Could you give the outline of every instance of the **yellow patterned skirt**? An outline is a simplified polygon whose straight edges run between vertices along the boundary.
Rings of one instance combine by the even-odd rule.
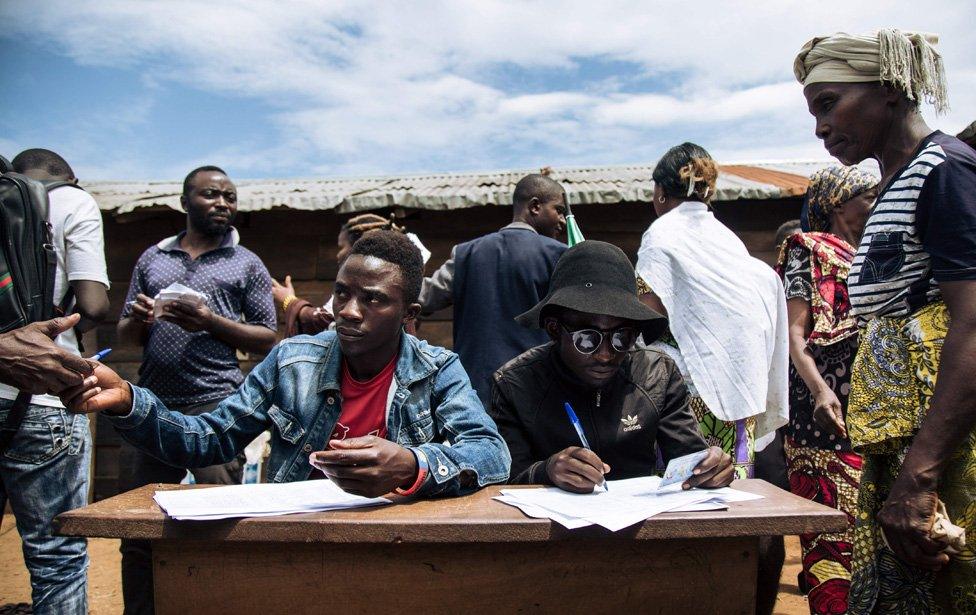
[[[937,379],[941,350],[949,324],[948,312],[942,302],[938,301],[905,318],[879,318],[870,322],[863,336],[853,365],[847,424],[852,444],[864,457],[855,528],[853,570],[849,601],[850,613],[976,613],[976,556],[973,549],[976,538],[976,430],[970,433],[954,455],[940,481],[938,493],[954,523],[965,528],[970,537],[968,547],[937,574],[919,569],[900,561],[884,543],[876,518],[900,470],[908,449],[928,410]]]

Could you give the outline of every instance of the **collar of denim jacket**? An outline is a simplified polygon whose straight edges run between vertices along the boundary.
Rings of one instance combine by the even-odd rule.
[[[420,347],[427,344],[402,331],[398,360],[394,376],[398,386],[407,386],[428,377],[436,372],[437,368],[432,359]],[[342,356],[337,336],[335,336],[327,348],[320,365],[317,392],[322,392],[328,390],[339,391],[341,387],[341,362]]]

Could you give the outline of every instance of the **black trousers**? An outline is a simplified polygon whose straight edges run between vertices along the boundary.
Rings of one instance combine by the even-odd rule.
[[[120,546],[122,587],[125,615],[154,615],[152,553],[149,541],[123,539]],[[153,483],[179,483],[184,477],[187,470],[166,464],[146,454],[123,441],[120,451],[118,484],[120,493]],[[229,463],[190,470],[198,484],[241,484],[245,459],[242,451],[236,459]],[[216,407],[219,402],[211,402],[176,410],[188,415],[197,415],[205,413]]]

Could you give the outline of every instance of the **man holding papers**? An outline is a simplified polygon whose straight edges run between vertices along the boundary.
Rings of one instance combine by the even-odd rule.
[[[614,245],[590,240],[568,249],[556,265],[547,297],[517,319],[522,325],[542,327],[553,341],[523,353],[494,373],[490,411],[512,454],[511,482],[552,484],[566,490],[580,493],[589,492],[606,480],[651,475],[657,466],[656,447],[665,461],[707,449],[684,487],[724,487],[734,479],[731,458],[718,447],[707,448],[688,404],[688,393],[674,362],[654,350],[633,350],[639,334],[649,343],[664,330],[666,319],[637,300],[635,271],[624,253]],[[584,434],[577,433],[577,422]]]
[[[229,461],[263,430],[273,429],[267,477],[274,483],[307,480],[317,468],[346,492],[370,497],[392,492],[425,496],[465,494],[490,483],[506,481],[511,457],[492,420],[487,416],[455,354],[419,340],[401,330],[419,314],[418,296],[424,271],[421,253],[403,234],[379,230],[360,239],[338,272],[333,296],[336,330],[285,339],[249,374],[240,388],[211,412],[192,417],[171,411],[150,391],[131,385],[102,364],[96,364],[94,375],[62,395],[72,412],[105,412],[124,439],[167,463],[191,468]]]

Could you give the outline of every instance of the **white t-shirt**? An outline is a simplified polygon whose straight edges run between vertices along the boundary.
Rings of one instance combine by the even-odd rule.
[[[54,304],[60,304],[68,289],[70,281],[87,280],[99,282],[109,289],[109,283],[104,253],[104,244],[101,215],[97,203],[86,191],[66,186],[55,189],[49,193],[49,217],[57,260],[57,268],[54,285]],[[70,330],[56,337],[56,344],[74,355],[80,355],[75,330]],[[49,395],[35,395],[31,403],[51,407],[64,407],[59,398]],[[19,392],[12,387],[0,383],[0,399],[14,400]]]

